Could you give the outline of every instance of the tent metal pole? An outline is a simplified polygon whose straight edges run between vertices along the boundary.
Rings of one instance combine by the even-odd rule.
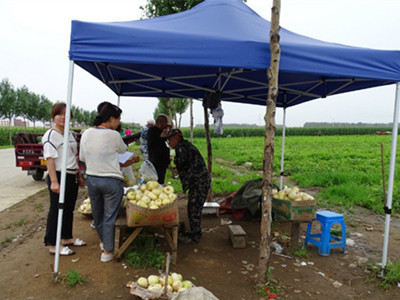
[[[120,107],[120,97],[118,94],[117,106]]]
[[[385,219],[385,226],[384,241],[382,259],[381,270],[383,275],[387,262],[387,257],[389,237],[390,226],[392,203],[393,189],[395,166],[397,143],[398,130],[400,99],[400,83],[396,83],[396,94],[395,103],[393,124],[392,133],[392,137],[391,152],[389,172],[388,185],[387,198],[386,205],[384,208],[386,214]]]
[[[280,189],[284,188],[283,187],[283,181],[284,163],[284,158],[285,142],[285,138],[286,120],[286,107],[284,107],[283,110],[283,123],[282,138],[282,142],[281,159],[280,178]]]
[[[57,227],[56,249],[55,258],[53,276],[53,281],[56,283],[58,279],[59,257],[60,250],[61,234],[63,213],[63,209],[65,197],[66,179],[66,172],[67,150],[67,146],[63,147],[62,160],[61,179],[60,186],[59,205]],[[68,141],[70,129],[70,124],[72,92],[73,81],[74,65],[74,61],[70,61],[68,82],[67,99],[65,116],[64,139],[63,144],[68,146]]]

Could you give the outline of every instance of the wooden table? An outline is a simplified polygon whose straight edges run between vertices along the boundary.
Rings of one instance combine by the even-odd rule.
[[[137,226],[136,228],[124,242],[120,246],[121,240],[121,228],[128,227],[127,222],[125,217],[120,217],[116,220],[115,224],[115,234],[114,257],[115,259],[119,259],[124,252],[127,248],[134,240],[137,237],[144,227],[145,226]],[[179,224],[173,225],[159,225],[153,226],[158,228],[162,231],[171,250],[172,254],[172,259],[173,263],[177,263],[178,238],[178,230]]]

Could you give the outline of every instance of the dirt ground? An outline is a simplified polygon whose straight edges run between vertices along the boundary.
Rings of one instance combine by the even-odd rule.
[[[1,299],[135,299],[124,285],[130,280],[156,273],[155,269],[135,269],[122,261],[114,261],[101,264],[97,235],[90,225],[91,220],[76,211],[74,228],[75,236],[83,239],[88,243],[88,247],[74,247],[77,255],[60,258],[59,270],[61,274],[68,273],[72,268],[77,270],[89,280],[85,283],[71,288],[59,283],[55,284],[52,280],[52,269],[54,258],[43,245],[43,241],[48,203],[48,192],[44,190],[0,213],[0,264],[2,271],[0,283]],[[348,246],[345,254],[339,249],[332,250],[330,256],[324,258],[318,254],[316,246],[309,246],[307,252],[311,255],[307,258],[296,258],[288,248],[290,241],[290,224],[285,222],[273,223],[274,240],[282,246],[284,256],[272,254],[270,260],[273,280],[280,288],[277,299],[380,299],[400,299],[400,289],[396,286],[385,292],[375,282],[366,282],[370,275],[367,269],[367,264],[381,261],[384,227],[384,217],[369,212],[363,209],[357,209],[352,213],[345,213],[346,218],[348,242],[355,242]],[[184,278],[196,278],[194,283],[207,289],[221,300],[251,299],[268,299],[255,293],[259,252],[260,224],[258,220],[247,221],[237,220],[231,215],[206,215],[203,219],[204,234],[200,244],[178,244],[178,264],[171,266],[172,270],[182,274]],[[226,221],[241,225],[247,234],[247,247],[243,249],[234,249],[228,237]],[[389,247],[389,259],[396,261],[400,259],[400,219],[395,215],[392,219]],[[303,241],[307,224],[302,223],[300,235]],[[86,196],[84,189],[79,196],[79,205]],[[184,218],[184,209],[180,216]],[[180,200],[184,204],[184,198]]]

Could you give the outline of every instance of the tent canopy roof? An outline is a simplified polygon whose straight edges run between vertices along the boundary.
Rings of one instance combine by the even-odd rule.
[[[270,63],[269,35],[270,23],[261,17],[240,0],[206,0],[190,10],[171,15],[144,20],[104,23],[94,23],[78,21],[72,21],[70,48],[70,59],[104,83],[119,96],[164,97],[180,97],[202,99],[206,91],[222,91],[222,100],[243,103],[265,105],[268,91],[268,83],[266,72]],[[335,94],[400,82],[400,51],[377,50],[347,46],[309,38],[281,28],[280,33],[281,56],[280,63],[278,106],[287,107]]]

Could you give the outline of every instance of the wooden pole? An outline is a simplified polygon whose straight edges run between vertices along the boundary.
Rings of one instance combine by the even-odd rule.
[[[194,125],[193,116],[193,100],[191,97],[190,102],[190,142],[193,143],[193,129]]]
[[[206,137],[207,145],[207,166],[210,177],[212,180],[212,149],[210,136],[209,121],[208,110],[205,106],[204,109],[204,124]],[[212,202],[212,188],[210,188],[206,201],[207,202]]]
[[[261,232],[261,236],[259,254],[259,282],[264,283],[268,280],[267,276],[269,267],[271,234],[272,209],[273,166],[274,148],[275,126],[276,102],[278,94],[278,81],[280,54],[279,34],[280,0],[273,0],[273,6],[271,10],[270,39],[270,45],[271,57],[270,66],[267,73],[269,84],[265,121],[266,126],[264,151],[263,170],[262,195],[262,205],[261,224],[260,228]]]

